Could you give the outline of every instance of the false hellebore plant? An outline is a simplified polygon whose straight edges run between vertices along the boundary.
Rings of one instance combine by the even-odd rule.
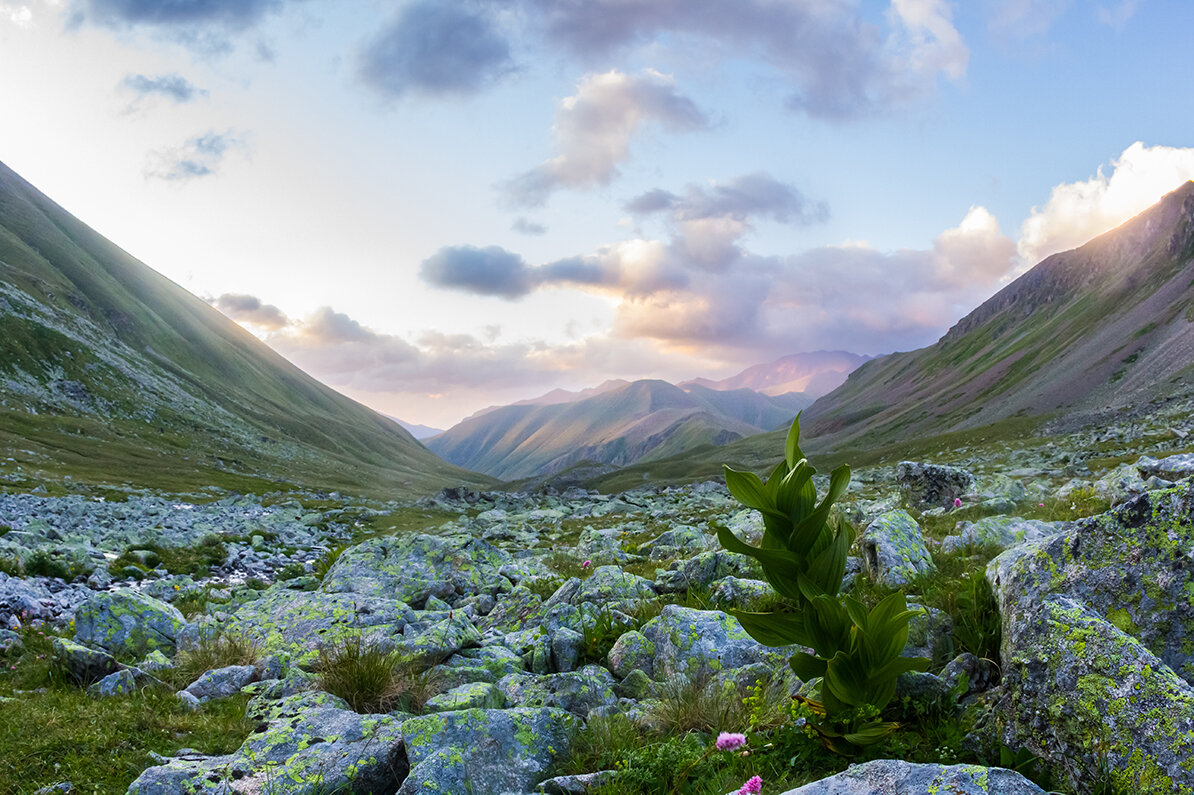
[[[813,478],[815,471],[799,448],[799,415],[786,439],[785,456],[764,483],[756,474],[725,468],[727,488],[741,504],[761,512],[765,528],[760,548],[746,544],[725,527],[718,528],[718,538],[725,549],[757,559],[770,585],[793,606],[784,610],[766,613],[729,611],[755,640],[770,647],[797,645],[812,649],[814,653],[794,652],[789,661],[794,673],[804,681],[821,677],[821,703],[805,701],[819,718],[814,727],[828,748],[847,754],[882,740],[898,728],[898,724],[876,720],[879,713],[894,697],[897,677],[908,671],[928,669],[928,659],[900,657],[908,637],[908,620],[917,612],[908,610],[903,592],[895,592],[868,611],[857,599],[839,594],[854,533],[850,525],[832,514],[833,503],[843,495],[851,479],[848,466],[841,466],[831,472],[828,494],[818,503]]]

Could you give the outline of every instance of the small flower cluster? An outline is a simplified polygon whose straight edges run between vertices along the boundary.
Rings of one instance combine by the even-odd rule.
[[[721,732],[715,742],[715,749],[723,751],[731,751],[740,748],[746,744],[746,738],[744,734],[740,733]],[[743,784],[738,791],[739,795],[758,795],[761,791],[763,782],[760,776],[755,775]]]

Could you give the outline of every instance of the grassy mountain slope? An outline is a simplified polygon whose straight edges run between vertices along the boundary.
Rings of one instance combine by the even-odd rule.
[[[857,368],[840,388],[820,399],[802,415],[804,449],[814,452],[819,465],[910,457],[917,453],[980,438],[993,439],[1030,433],[1044,421],[1061,431],[1103,423],[1110,418],[1142,413],[1194,393],[1194,182],[1190,182],[1135,218],[1079,248],[1048,257],[965,317],[935,344],[919,350],[880,357]],[[739,440],[720,449],[695,449],[675,457],[644,463],[599,478],[590,484],[608,491],[648,480],[666,482],[720,477],[722,462],[761,471],[775,464],[784,439],[780,431]]]
[[[784,424],[801,407],[799,398],[774,399],[748,390],[724,392],[695,387],[691,393],[663,381],[643,380],[575,402],[543,406],[517,405],[502,407],[468,419],[429,441],[428,446],[448,461],[507,480],[559,472],[583,460],[619,466],[678,453],[699,445],[719,445]]]
[[[448,483],[485,480],[441,462],[391,421],[314,380],[205,303],[135,259],[70,215],[6,167],[0,164],[0,445],[17,451],[24,472],[69,474],[86,480],[190,488],[211,485],[264,486],[278,480],[313,486],[385,493],[423,492]]]

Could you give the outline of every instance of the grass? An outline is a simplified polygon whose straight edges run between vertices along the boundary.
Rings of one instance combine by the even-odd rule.
[[[192,546],[167,547],[154,543],[148,543],[131,546],[109,564],[109,571],[118,574],[130,566],[146,573],[160,567],[172,574],[188,575],[196,577],[210,576],[212,567],[223,563],[227,555],[227,548],[225,540],[216,535],[208,535]]]
[[[363,714],[373,714],[400,710],[420,715],[429,697],[435,695],[436,676],[426,671],[418,671],[403,664],[401,655],[359,635],[354,635],[339,642],[320,648],[316,668],[322,689],[344,699],[354,711]]]
[[[175,667],[171,678],[177,687],[184,688],[207,671],[235,665],[255,665],[262,659],[261,647],[251,638],[230,633],[221,633],[209,636],[201,636],[195,648],[179,652],[175,660]]]
[[[749,710],[736,686],[731,682],[717,680],[705,669],[692,674],[672,676],[657,685],[656,700],[651,702],[648,711],[650,720],[666,732],[679,733],[694,731],[735,731],[747,724]]]

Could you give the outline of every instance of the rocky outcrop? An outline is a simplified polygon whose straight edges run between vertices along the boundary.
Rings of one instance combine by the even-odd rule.
[[[995,792],[1001,795],[1044,795],[1045,791],[1016,772],[1000,768],[990,768],[973,765],[958,765],[918,764],[894,760],[876,760],[853,766],[843,773],[790,790],[783,795],[940,795],[945,792],[954,795],[988,795]]]
[[[908,461],[902,461],[897,464],[896,480],[901,494],[907,505],[918,508],[952,507],[955,499],[959,499],[973,489],[975,481],[973,473],[957,467]]]
[[[926,546],[921,528],[912,516],[902,509],[882,514],[869,524],[860,539],[864,564],[869,574],[881,585],[896,588],[907,585],[919,577],[932,573],[936,568]]]

